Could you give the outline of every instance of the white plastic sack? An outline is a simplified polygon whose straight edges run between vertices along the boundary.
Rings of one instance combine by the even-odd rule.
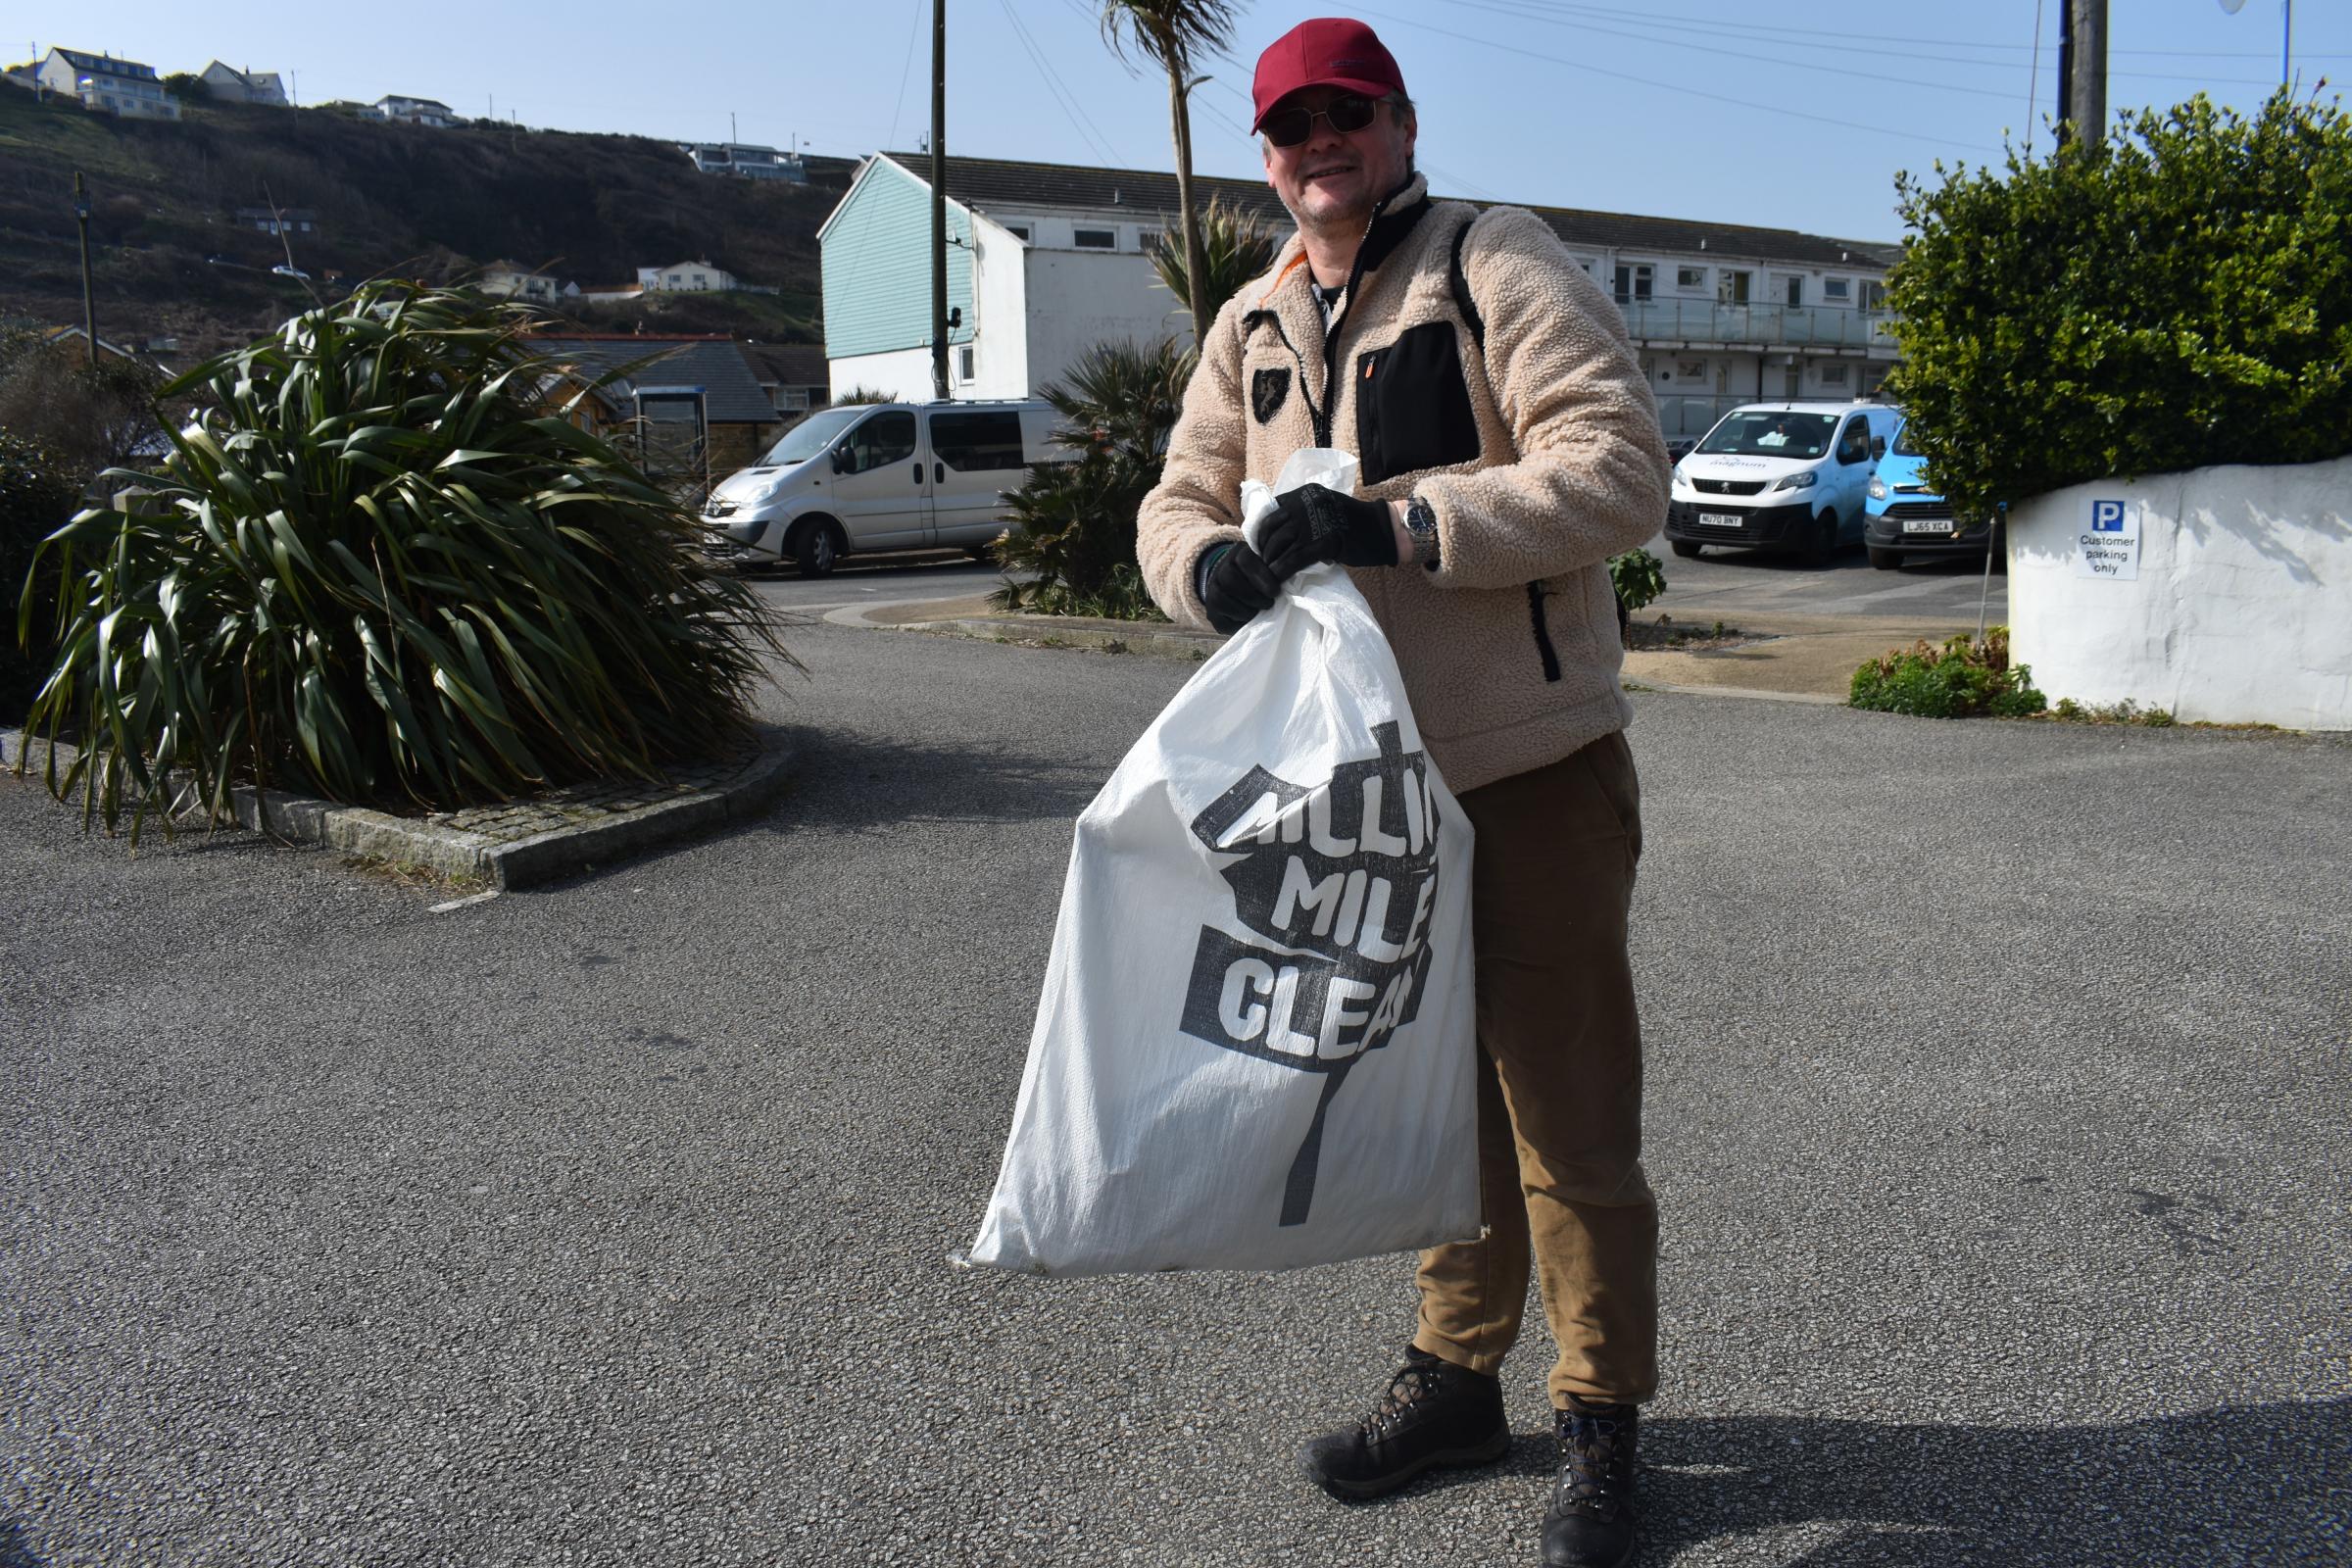
[[[1394,657],[1364,599],[1336,564],[1298,573],[1279,603],[1235,634],[1164,710],[1079,818],[1049,966],[1001,1177],[966,1261],[1048,1275],[1296,1267],[1461,1240],[1479,1232],[1474,1088],[1475,1035],[1470,915],[1471,826],[1423,751]],[[1277,482],[1284,491],[1310,480],[1352,491],[1357,463],[1344,452],[1296,453]],[[1250,526],[1271,509],[1275,492],[1252,482],[1244,492]]]

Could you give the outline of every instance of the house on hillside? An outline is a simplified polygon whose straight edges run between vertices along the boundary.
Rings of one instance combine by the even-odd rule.
[[[498,261],[486,268],[475,286],[480,292],[499,298],[519,298],[533,303],[553,304],[566,295],[565,285],[556,276],[531,270],[510,261]],[[574,286],[569,292],[576,296],[580,291]]]
[[[274,236],[283,233],[313,233],[318,231],[318,220],[314,210],[300,207],[273,209],[270,206],[248,206],[234,208],[233,220],[236,226]]]
[[[77,99],[84,109],[121,117],[179,121],[182,112],[177,100],[163,87],[157,72],[151,66],[103,54],[94,56],[78,50],[52,48],[35,69],[36,85],[43,90]]]
[[[289,100],[277,73],[242,71],[227,66],[216,59],[210,63],[199,75],[212,97],[220,101],[282,107],[288,106]]]
[[[436,128],[446,128],[463,123],[465,119],[439,100],[399,95],[385,95],[369,106],[376,118]]]
[[[745,287],[734,275],[705,260],[680,262],[664,268],[639,269],[639,279],[646,292],[731,292]]]
[[[708,469],[712,481],[750,464],[768,446],[783,421],[743,348],[726,335],[642,334],[564,334],[531,337],[532,348],[587,383],[619,368],[633,368],[589,396],[585,423],[624,444],[642,438],[656,402],[666,406],[694,394],[708,428]]]
[[[1874,393],[1896,358],[1883,287],[1893,248],[1782,230],[1566,209],[1532,208],[1623,312],[1671,437],[1702,433],[1725,408],[1761,397],[1854,398]],[[1173,174],[954,157],[948,159],[949,292],[952,393],[958,398],[1024,397],[1061,377],[1087,348],[1106,340],[1183,335],[1191,329],[1183,305],[1158,284],[1147,248],[1176,221]],[[858,384],[917,399],[931,396],[928,158],[883,152],[867,159],[819,231],[829,381],[835,391]],[[1219,197],[1287,236],[1294,224],[1264,182],[1197,176],[1197,200]]]
[[[798,155],[767,146],[734,143],[691,143],[678,145],[700,172],[753,179],[781,180],[807,184],[808,176],[805,163]]]

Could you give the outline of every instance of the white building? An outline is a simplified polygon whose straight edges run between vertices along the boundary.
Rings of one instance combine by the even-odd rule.
[[[536,271],[510,261],[500,261],[486,267],[476,287],[482,293],[499,298],[517,298],[539,304],[552,304],[566,295],[565,285],[556,276]],[[575,296],[580,292],[575,286],[569,292]]]
[[[1700,434],[1726,407],[1762,397],[1854,398],[1874,392],[1896,358],[1883,297],[1892,247],[1775,230],[1563,209],[1533,208],[1624,312],[1671,437]],[[1191,330],[1183,305],[1158,284],[1146,248],[1176,222],[1173,174],[951,157],[949,161],[950,308],[961,318],[950,334],[953,394],[966,398],[1023,397],[1062,376],[1084,350],[1108,339],[1153,340]],[[871,156],[820,230],[828,364],[835,392],[858,385],[927,399],[931,389],[928,158],[904,153]],[[1196,177],[1197,201],[1219,197],[1287,236],[1294,224],[1264,182]]]
[[[77,99],[85,109],[123,117],[177,121],[182,117],[179,103],[162,85],[156,70],[148,65],[105,55],[93,56],[78,50],[52,48],[36,68],[35,80],[41,89]]]
[[[725,143],[678,144],[700,172],[753,179],[770,179],[806,183],[808,178],[804,160],[794,153],[757,144]]]
[[[206,67],[200,76],[212,97],[221,101],[281,107],[288,106],[289,100],[277,73],[241,71],[215,60]]]
[[[455,113],[448,105],[437,100],[387,94],[368,107],[377,118],[437,128],[447,128],[464,122],[464,118]]]
[[[639,278],[645,292],[728,292],[744,288],[742,282],[732,274],[706,260],[695,260],[661,268],[639,269]]]

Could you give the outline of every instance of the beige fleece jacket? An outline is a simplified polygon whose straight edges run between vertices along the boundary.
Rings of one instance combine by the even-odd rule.
[[[1669,468],[1654,401],[1617,311],[1538,218],[1522,210],[1429,202],[1419,176],[1385,207],[1331,347],[1339,386],[1327,386],[1325,322],[1295,234],[1266,275],[1248,285],[1217,315],[1187,391],[1162,476],[1139,514],[1139,556],[1150,593],[1174,620],[1205,627],[1196,569],[1206,549],[1239,540],[1239,489],[1245,476],[1271,482],[1293,451],[1318,444],[1317,411],[1327,412],[1329,442],[1366,460],[1361,495],[1383,500],[1418,495],[1435,511],[1441,550],[1438,565],[1350,569],[1395,649],[1425,744],[1456,793],[1550,762],[1628,723],[1631,711],[1618,681],[1623,653],[1606,559],[1648,541],[1665,518]],[[1468,223],[1461,268],[1484,327],[1483,354],[1453,295],[1450,255],[1457,232]]]

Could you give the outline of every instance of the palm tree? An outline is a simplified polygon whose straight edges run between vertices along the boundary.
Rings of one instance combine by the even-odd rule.
[[[1213,196],[1200,213],[1197,227],[1203,284],[1201,292],[1196,293],[1190,284],[1194,274],[1182,238],[1161,234],[1152,241],[1148,253],[1162,286],[1177,296],[1195,302],[1196,319],[1209,319],[1243,285],[1268,269],[1280,243],[1272,231],[1244,210]]]
[[[1168,74],[1179,208],[1189,288],[1187,297],[1197,344],[1203,340],[1212,318],[1206,296],[1200,230],[1193,200],[1189,93],[1198,80],[1192,74],[1192,64],[1199,55],[1224,52],[1230,45],[1237,17],[1234,0],[1102,0],[1102,27],[1107,45],[1125,62],[1132,48],[1162,68]]]

